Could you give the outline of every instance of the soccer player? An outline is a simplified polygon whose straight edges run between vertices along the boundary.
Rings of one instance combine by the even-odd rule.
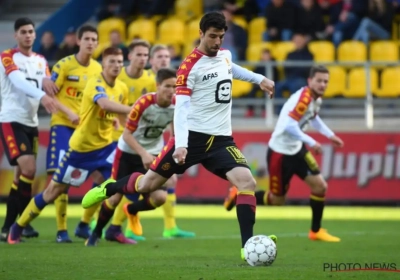
[[[259,84],[260,88],[272,96],[275,83],[261,75],[256,74],[233,63],[230,51],[220,48],[227,28],[224,16],[218,12],[212,12],[204,15],[200,22],[200,45],[182,63],[177,73],[176,90],[176,102],[174,118],[174,128],[175,138],[171,138],[167,144],[153,162],[145,175],[136,172],[117,181],[111,179],[106,181],[98,187],[91,190],[85,195],[82,201],[82,207],[87,208],[117,193],[150,193],[161,188],[173,174],[181,174],[190,166],[201,163],[210,172],[224,179],[229,180],[231,184],[237,186],[239,190],[237,201],[237,214],[241,235],[241,256],[244,260],[243,247],[247,240],[253,236],[253,228],[255,221],[256,200],[254,194],[256,183],[249,169],[246,159],[233,142],[231,124],[232,88],[232,78]]]
[[[163,147],[163,132],[173,120],[175,101],[174,92],[175,94],[176,71],[168,68],[158,70],[156,79],[157,83],[157,92],[144,95],[137,100],[130,113],[128,119],[123,135],[119,140],[116,155],[113,166],[113,174],[112,178],[120,179],[135,172],[145,173],[155,158],[161,151]],[[147,193],[141,200],[137,201],[137,195],[126,195],[135,203],[124,203],[123,210],[130,219],[130,223],[133,227],[133,231],[137,236],[142,236],[142,228],[138,219],[137,212],[151,210],[164,204],[167,195],[165,190],[158,190],[148,195]],[[101,237],[103,229],[113,215],[114,209],[121,202],[122,194],[116,194],[103,202],[96,227],[89,239],[88,245],[96,245],[98,238]],[[121,223],[115,224],[113,218],[113,222],[106,232],[106,239],[122,243],[126,243],[126,239],[123,235],[121,229]],[[170,185],[171,181],[167,181],[166,186]]]
[[[36,36],[34,23],[29,18],[18,18],[14,24],[15,37],[17,42],[17,48],[9,49],[1,53],[0,73],[1,95],[0,124],[0,137],[8,160],[11,166],[16,166],[13,182],[7,202],[7,209],[6,216],[1,233],[1,239],[6,240],[10,228],[19,214],[23,212],[31,198],[32,186],[36,170],[36,157],[38,146],[38,118],[37,113],[40,102],[48,112],[55,112],[57,108],[54,99],[41,90],[49,80],[47,77],[49,73],[47,62],[44,57],[33,52],[32,47]],[[24,237],[37,237],[38,233],[29,225],[24,233]]]
[[[60,110],[51,116],[49,146],[47,152],[47,160],[46,160],[48,179],[49,183],[57,168],[59,163],[69,148],[69,141],[74,131],[79,123],[79,111],[84,90],[88,80],[94,76],[100,74],[102,70],[101,65],[91,57],[98,44],[98,33],[95,27],[87,25],[81,27],[78,31],[78,39],[79,51],[76,55],[72,55],[64,58],[57,62],[53,68],[51,77],[59,89],[59,91],[56,95]],[[56,242],[61,243],[67,243],[72,242],[67,231],[67,218],[68,188],[66,192],[60,195],[55,201],[57,227]],[[86,228],[83,226],[77,227],[75,235],[87,239],[89,235],[89,229],[86,223]]]
[[[321,153],[321,145],[311,137],[303,132],[309,124],[329,139],[337,147],[343,147],[343,141],[328,128],[318,115],[322,100],[322,97],[327,87],[329,79],[329,72],[327,68],[323,66],[315,66],[311,68],[308,80],[308,86],[300,89],[287,100],[282,109],[277,123],[268,145],[267,160],[270,190],[269,192],[261,191],[256,192],[256,196],[257,204],[262,205],[266,204],[271,205],[283,205],[285,201],[285,196],[289,188],[289,184],[293,175],[296,175],[306,182],[311,189],[310,204],[312,211],[312,219],[311,228],[309,234],[309,239],[332,242],[339,242],[340,238],[330,235],[327,231],[321,227],[321,222],[323,214],[325,195],[327,188],[327,184],[321,174],[317,163],[313,156],[306,148],[306,143],[316,154]],[[225,208],[229,211],[233,208],[237,197],[237,188],[231,187],[229,195],[225,202]]]
[[[12,244],[19,243],[21,234],[24,227],[40,214],[41,210],[48,204],[55,200],[58,196],[65,192],[68,186],[80,186],[87,179],[89,175],[95,171],[99,171],[104,178],[109,178],[111,170],[110,163],[106,161],[108,157],[113,151],[112,138],[113,128],[113,122],[118,114],[128,114],[130,111],[130,107],[124,104],[128,103],[127,97],[128,93],[128,89],[122,82],[117,79],[123,65],[123,55],[120,49],[111,47],[106,49],[103,53],[103,70],[101,74],[90,79],[87,84],[83,93],[80,114],[80,123],[71,136],[69,143],[69,149],[60,162],[49,185],[44,191],[33,198],[19,219],[11,228],[8,237],[8,243]]]

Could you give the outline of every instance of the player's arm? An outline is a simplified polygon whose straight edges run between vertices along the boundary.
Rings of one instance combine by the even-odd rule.
[[[311,147],[314,147],[317,143],[312,137],[303,132],[300,127],[299,122],[307,110],[308,106],[311,101],[311,97],[303,93],[299,98],[299,99],[294,107],[294,109],[290,111],[288,115],[285,116],[285,125],[284,130],[296,139],[301,141],[305,143]]]
[[[51,78],[51,75],[47,61],[46,62],[46,76],[43,78],[42,83],[42,87],[43,89],[46,93],[47,94],[51,96],[55,96],[59,91],[59,88]]]
[[[154,159],[154,156],[148,153],[140,144],[132,134],[138,129],[140,119],[142,115],[146,108],[146,104],[140,104],[139,99],[133,106],[131,111],[128,116],[125,128],[122,135],[123,139],[127,145],[139,155],[142,159],[143,164],[146,170],[148,169]]]
[[[187,117],[189,112],[191,95],[193,90],[195,77],[193,71],[185,69],[183,70],[180,68],[177,73],[176,90],[175,103],[175,107],[173,123],[173,128],[175,136],[175,149],[188,147],[188,138],[189,134]]]
[[[268,93],[269,96],[272,97],[274,90],[275,85],[273,81],[269,79],[262,75],[253,72],[234,63],[232,63],[232,74],[234,79],[250,82],[259,85],[262,90]]]
[[[71,109],[63,104],[58,100],[57,96],[54,97],[54,98],[56,105],[58,109],[59,110],[65,114],[72,123],[77,125],[78,124],[80,119],[78,114],[74,113]]]
[[[323,121],[319,116],[317,114],[315,118],[311,120],[311,126],[315,129],[320,133],[329,139],[330,139],[333,144],[337,147],[343,147],[344,144],[342,140],[337,136],[335,134]]]
[[[131,108],[129,106],[115,102],[111,100],[109,100],[104,87],[100,86],[96,86],[96,92],[93,98],[93,101],[104,110],[110,112],[120,114],[127,114],[130,112]]]

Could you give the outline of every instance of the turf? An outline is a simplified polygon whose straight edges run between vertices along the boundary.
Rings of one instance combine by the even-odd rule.
[[[225,280],[236,279],[369,279],[400,279],[400,272],[369,271],[337,272],[324,271],[324,263],[358,263],[362,265],[374,263],[393,263],[396,269],[400,271],[400,208],[362,208],[328,207],[325,212],[324,226],[332,233],[342,237],[341,243],[331,243],[311,242],[306,238],[310,222],[310,211],[308,207],[282,207],[276,208],[258,207],[255,234],[276,234],[278,238],[278,258],[271,267],[251,267],[240,260],[239,253],[240,245],[238,227],[234,212],[227,212],[220,206],[181,206],[176,207],[179,214],[179,226],[183,229],[192,230],[197,233],[196,239],[166,240],[161,238],[163,226],[161,210],[145,213],[141,215],[145,236],[149,239],[136,245],[124,245],[103,241],[96,247],[84,247],[83,240],[74,238],[72,244],[55,244],[55,229],[54,208],[50,205],[32,225],[40,231],[40,238],[16,245],[0,244],[0,279],[5,280],[32,279],[66,280],[77,279],[202,279],[206,280],[219,279]],[[69,229],[71,236],[82,211],[76,204],[69,207]],[[4,205],[0,205],[0,215],[4,215],[5,211]]]

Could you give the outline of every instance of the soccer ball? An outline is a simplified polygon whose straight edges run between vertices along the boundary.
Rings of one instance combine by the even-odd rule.
[[[268,266],[272,264],[276,258],[277,254],[277,248],[275,243],[270,237],[262,235],[257,235],[250,238],[246,243],[244,247],[244,255],[245,259],[250,266]]]

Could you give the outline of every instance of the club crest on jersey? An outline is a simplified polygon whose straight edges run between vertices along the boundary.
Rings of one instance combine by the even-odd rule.
[[[230,62],[228,58],[225,58],[226,62],[228,66],[231,66]]]
[[[218,73],[216,72],[212,73],[210,73],[206,75],[204,75],[202,81],[206,81],[210,79],[212,79],[218,77]]]
[[[43,66],[41,62],[38,63],[38,68],[41,69],[42,69]]]
[[[67,79],[68,81],[79,82],[79,78],[80,80],[79,76],[75,76],[71,75],[66,77],[68,78]]]

